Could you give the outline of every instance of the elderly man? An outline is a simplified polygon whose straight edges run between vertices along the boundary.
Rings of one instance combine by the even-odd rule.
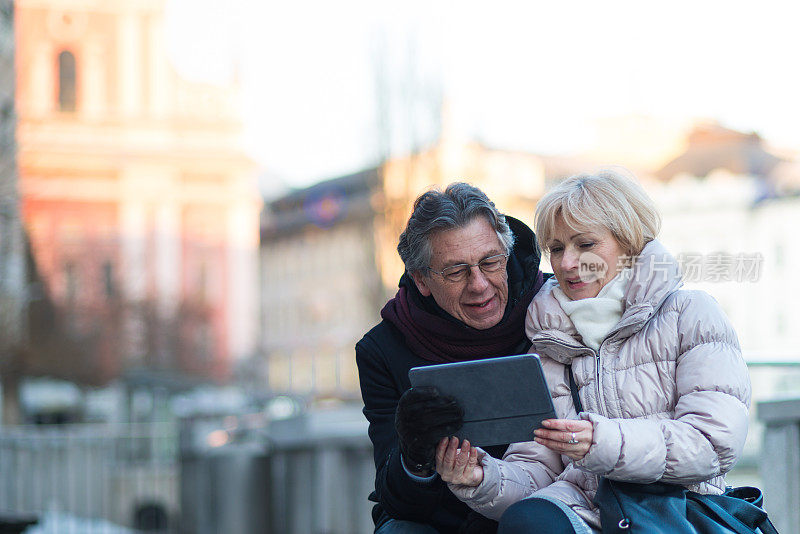
[[[455,402],[430,389],[411,389],[407,373],[411,367],[525,353],[529,346],[523,327],[527,307],[543,280],[533,232],[521,222],[501,214],[481,190],[465,183],[453,183],[443,192],[432,190],[421,195],[415,202],[413,211],[397,247],[406,270],[399,283],[399,292],[381,311],[382,321],[357,342],[356,353],[362,394],[377,471],[375,489],[369,498],[377,503],[372,511],[377,533],[424,533],[493,532],[497,525],[471,511],[456,498],[433,470],[436,442],[460,428],[462,412]],[[487,453],[500,458],[506,447],[487,447]]]

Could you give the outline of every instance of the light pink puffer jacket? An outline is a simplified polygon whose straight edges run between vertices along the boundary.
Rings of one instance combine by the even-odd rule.
[[[636,260],[632,280],[626,292],[623,315],[601,345],[598,353],[580,343],[580,335],[551,292],[558,285],[554,278],[545,283],[527,310],[526,333],[533,343],[531,351],[540,355],[558,418],[576,418],[566,372],[572,366],[584,410],[579,416],[593,423],[593,443],[587,455],[578,463],[533,442],[512,444],[502,460],[483,456],[484,480],[478,487],[449,485],[454,494],[483,515],[497,519],[511,504],[530,496],[546,496],[560,499],[595,527],[600,527],[599,514],[592,502],[600,477],[644,483],[659,481],[680,484],[700,493],[722,493],[725,487],[724,474],[733,467],[741,453],[746,436],[751,393],[749,377],[734,330],[715,300],[704,292],[681,290],[678,264],[658,241],[651,241]]]

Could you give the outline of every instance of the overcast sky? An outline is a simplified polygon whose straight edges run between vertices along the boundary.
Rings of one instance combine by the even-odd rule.
[[[169,0],[167,24],[170,53],[182,75],[204,81],[229,79],[237,63],[240,74],[248,149],[278,186],[300,186],[376,163],[384,133],[378,126],[375,96],[379,80],[391,87],[396,130],[427,111],[415,108],[398,117],[396,112],[412,101],[423,107],[440,87],[459,131],[494,146],[529,150],[542,153],[569,153],[585,149],[593,141],[591,124],[595,119],[635,113],[667,118],[713,118],[732,128],[758,131],[775,145],[800,150],[800,90],[798,9],[785,1],[735,2],[674,1],[667,3],[632,1],[511,2],[373,1],[361,0],[326,1]]]

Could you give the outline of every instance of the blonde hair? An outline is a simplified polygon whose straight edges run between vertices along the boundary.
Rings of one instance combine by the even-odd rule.
[[[543,196],[537,205],[535,216],[535,229],[540,247],[544,253],[553,237],[556,220],[560,216],[570,228],[580,231],[586,231],[599,226],[606,228],[615,238],[623,250],[630,256],[637,256],[647,243],[655,239],[660,230],[661,218],[654,203],[634,178],[625,176],[614,170],[603,170],[597,173],[575,175],[561,182]]]

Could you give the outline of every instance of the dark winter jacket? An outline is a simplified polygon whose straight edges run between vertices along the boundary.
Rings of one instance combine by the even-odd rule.
[[[429,365],[433,363],[416,355],[407,347],[403,336],[395,326],[384,320],[367,333],[355,346],[365,415],[369,422],[369,435],[373,444],[376,469],[375,491],[368,497],[377,503],[372,512],[377,527],[391,518],[408,520],[431,525],[443,534],[462,532],[467,523],[482,518],[468,517],[473,512],[453,495],[438,476],[428,483],[418,482],[409,477],[401,463],[394,423],[397,402],[404,391],[410,387],[408,372],[411,367]],[[539,256],[533,232],[519,220],[506,217],[515,235],[515,244],[508,264],[509,306],[517,304],[521,295],[531,289],[539,278]],[[457,321],[435,304],[430,296],[425,304],[441,316]],[[404,275],[400,282],[408,291],[418,293],[416,287],[409,277]],[[500,458],[506,447],[488,447],[486,452]],[[516,349],[515,354],[525,353],[530,345],[525,339]]]

